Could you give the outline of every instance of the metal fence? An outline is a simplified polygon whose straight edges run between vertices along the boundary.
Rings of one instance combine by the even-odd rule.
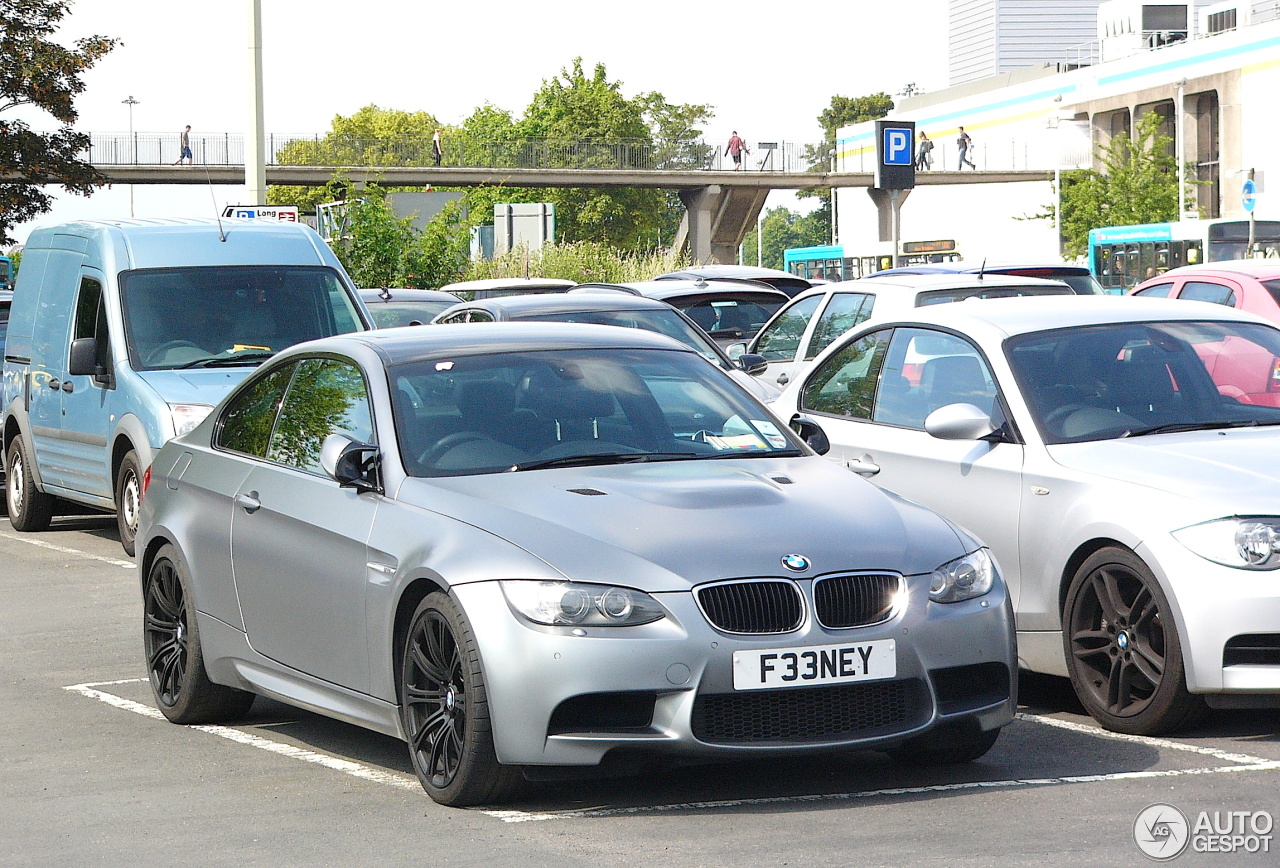
[[[530,139],[505,141],[487,141],[448,136],[443,140],[441,166],[473,168],[578,168],[669,171],[678,170],[732,170],[734,166],[722,147],[698,141],[660,145],[640,140],[586,141]],[[400,166],[432,166],[435,162],[430,136],[417,137],[365,139],[349,136],[268,134],[265,141],[267,165]],[[165,165],[177,163],[180,150],[179,133],[89,133],[91,144],[85,156],[95,165]],[[743,158],[743,171],[802,172],[809,170],[808,152],[821,152],[822,148],[795,142],[758,142]],[[245,164],[245,143],[243,134],[221,133],[191,133],[189,139],[195,165],[238,166]]]

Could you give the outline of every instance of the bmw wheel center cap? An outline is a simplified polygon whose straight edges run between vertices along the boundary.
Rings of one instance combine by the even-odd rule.
[[[797,554],[789,554],[782,557],[781,562],[783,566],[792,571],[801,572],[808,570],[811,566],[811,562],[807,557]]]

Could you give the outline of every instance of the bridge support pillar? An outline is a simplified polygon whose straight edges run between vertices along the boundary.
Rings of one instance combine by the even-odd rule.
[[[701,264],[717,263],[728,264],[736,262],[739,246],[748,231],[754,226],[768,194],[768,189],[729,187],[718,185],[709,185],[705,187],[682,189],[679,194],[686,211],[673,246],[678,250],[687,246],[691,258]]]

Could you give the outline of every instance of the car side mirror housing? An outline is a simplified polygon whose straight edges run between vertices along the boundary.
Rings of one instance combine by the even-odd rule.
[[[328,436],[322,446],[320,458],[321,469],[343,487],[354,487],[358,492],[373,491],[382,492],[380,454],[376,446],[356,441],[346,435],[334,433]]]
[[[828,437],[815,420],[802,415],[795,415],[790,422],[790,426],[804,441],[813,451],[820,455],[825,455],[830,451],[831,445]]]
[[[109,371],[97,363],[97,341],[94,337],[76,338],[71,343],[68,364],[68,371],[71,376],[91,376],[99,383],[108,384],[111,378]]]
[[[764,356],[758,354],[744,353],[735,358],[735,362],[741,370],[750,375],[757,376],[763,373],[767,370],[769,362]]]
[[[747,344],[743,342],[736,342],[726,346],[725,351],[730,359],[736,362],[741,356],[747,352]]]
[[[933,437],[944,440],[981,440],[990,436],[997,430],[989,414],[973,404],[965,403],[956,403],[943,406],[929,414],[924,423],[925,430]]]

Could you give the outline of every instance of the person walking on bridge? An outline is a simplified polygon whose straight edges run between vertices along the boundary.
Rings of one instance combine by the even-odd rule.
[[[976,165],[969,155],[972,151],[973,147],[973,141],[962,125],[958,129],[959,134],[957,140],[957,144],[959,155],[959,160],[957,171],[961,171],[966,164],[972,169],[976,170]]]
[[[746,147],[745,142],[739,137],[738,132],[734,130],[731,137],[728,142],[724,153],[731,156],[734,162],[734,170],[742,170],[742,157],[743,153],[749,154],[750,152]]]
[[[180,155],[177,161],[172,165],[177,165],[182,164],[185,159],[188,165],[193,164],[193,158],[189,136],[191,129],[191,125],[186,125],[185,129],[180,134],[180,138],[179,142],[180,150]]]

